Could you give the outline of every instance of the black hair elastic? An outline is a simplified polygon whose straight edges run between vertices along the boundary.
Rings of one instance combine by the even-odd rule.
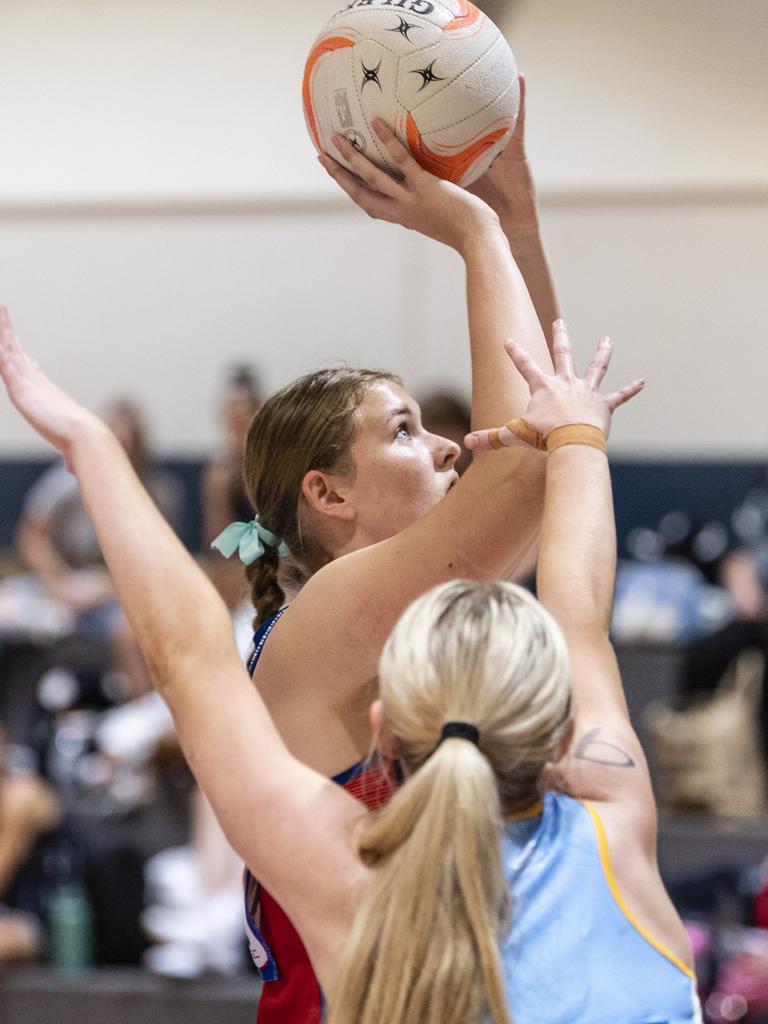
[[[476,726],[472,724],[463,722],[446,722],[442,728],[440,740],[438,746],[445,740],[451,738],[459,738],[467,740],[479,746],[480,733]]]

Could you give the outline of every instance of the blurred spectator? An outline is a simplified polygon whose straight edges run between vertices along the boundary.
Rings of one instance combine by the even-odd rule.
[[[76,481],[61,462],[45,470],[27,494],[17,534],[17,545],[20,558],[36,577],[43,601],[58,607],[61,613],[58,623],[61,632],[66,632],[65,625],[69,621],[71,632],[109,641],[117,670],[125,677],[128,696],[144,693],[150,688],[146,666],[118,603],[100,552],[97,539],[80,496]],[[113,403],[105,419],[125,449],[135,469],[164,515],[174,528],[178,527],[181,505],[181,488],[171,476],[157,471],[151,466],[145,430],[139,412],[131,402],[121,400]]]
[[[204,795],[198,789],[192,803],[192,832],[189,845],[165,849],[150,860],[145,868],[145,890],[149,903],[142,915],[144,931],[154,943],[144,954],[144,963],[153,972],[171,976],[195,976],[209,970],[225,973],[234,973],[248,966],[243,928],[242,862],[229,845]]]
[[[203,527],[202,544],[206,571],[230,609],[235,609],[247,596],[247,587],[241,563],[237,560],[227,560],[209,549],[211,541],[233,521],[250,521],[253,517],[253,510],[242,485],[242,458],[248,426],[262,402],[261,389],[257,377],[247,366],[235,366],[229,371],[220,401],[219,415],[221,435],[218,451],[205,468],[202,487]]]
[[[38,959],[43,950],[42,911],[41,894],[27,885],[25,875],[34,875],[34,862],[39,852],[39,841],[59,824],[61,813],[56,797],[46,784],[34,773],[14,774],[8,771],[4,736],[0,730],[0,964]]]
[[[462,475],[472,462],[472,455],[464,446],[464,438],[471,428],[471,412],[469,402],[463,397],[454,392],[446,391],[434,391],[423,397],[420,402],[423,426],[430,432],[450,439],[460,446],[461,453],[455,465],[457,472]]]
[[[751,489],[732,515],[732,546],[720,563],[720,581],[728,594],[732,609],[731,620],[711,635],[688,647],[682,675],[682,688],[685,693],[710,692],[716,687],[729,664],[745,649],[756,648],[764,653],[768,666],[768,484]],[[760,719],[764,753],[768,761],[768,668],[763,679]]]

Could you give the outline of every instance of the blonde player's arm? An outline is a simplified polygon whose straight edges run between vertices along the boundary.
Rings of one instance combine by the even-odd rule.
[[[569,444],[548,456],[546,497],[537,578],[538,597],[559,623],[568,645],[574,702],[574,733],[566,755],[557,768],[558,784],[573,796],[596,800],[632,801],[651,828],[655,828],[655,807],[645,755],[630,722],[616,657],[609,636],[615,572],[615,530],[609,468],[606,456],[593,448]]]
[[[122,447],[103,422],[50,382],[20,348],[4,309],[0,309],[0,370],[11,400],[32,426],[63,455],[78,484],[119,597],[151,671],[154,684],[171,709],[183,751],[234,849],[281,903],[302,932],[321,982],[329,977],[336,950],[345,937],[352,911],[350,887],[361,870],[351,837],[362,813],[360,804],[340,788],[296,760],[286,748],[237,654],[230,617],[222,600],[156,508],[139,481]]]
[[[609,637],[616,569],[616,538],[609,463],[604,451],[580,442],[556,448],[547,455],[545,502],[537,575],[537,596],[559,623],[570,652],[574,731],[566,756],[558,765],[559,783],[572,795],[595,800],[631,800],[651,831],[655,829],[656,813],[645,756],[630,722],[615,654]],[[603,339],[583,378],[576,373],[566,327],[560,320],[554,329],[554,357],[557,377],[547,379],[523,357],[522,367],[531,382],[533,397],[525,417],[547,437],[557,422],[594,424],[608,437],[613,411],[640,391],[640,380],[611,395],[602,396],[598,390],[610,362],[612,349],[608,339]]]
[[[571,728],[563,755],[545,771],[544,785],[589,802],[606,881],[625,916],[665,955],[693,979],[691,949],[685,931],[660,879],[656,857],[656,809],[644,754],[629,720],[618,669],[608,634],[615,575],[616,549],[610,477],[605,448],[613,411],[643,388],[640,380],[608,396],[597,391],[610,363],[611,345],[605,338],[582,379],[576,374],[565,325],[559,320],[552,335],[556,376],[544,375],[523,351],[512,346],[510,353],[531,387],[531,401],[522,422],[468,436],[468,447],[483,449],[501,444],[544,443],[548,452],[545,499],[537,580],[539,598],[558,621],[569,649],[574,703]]]
[[[567,443],[547,455],[545,502],[537,576],[538,597],[559,623],[569,648],[574,704],[574,734],[567,758],[558,766],[566,789],[573,795],[599,799],[632,792],[644,802],[649,813],[654,809],[647,769],[640,745],[630,724],[617,663],[609,637],[616,564],[616,542],[609,466],[603,449],[584,443]],[[531,387],[532,397],[524,418],[545,439],[562,424],[588,424],[587,438],[608,435],[613,411],[640,391],[640,380],[608,396],[597,391],[610,363],[611,344],[604,338],[582,379],[576,372],[566,327],[561,320],[553,326],[555,377],[544,374],[524,352],[514,347],[510,353]],[[488,448],[487,433],[468,437],[471,448]],[[502,443],[522,443],[507,427],[497,433]]]
[[[657,862],[657,812],[645,755],[629,719],[617,662],[609,637],[616,562],[616,541],[609,465],[604,452],[581,442],[555,447],[555,442],[549,444],[544,515],[537,582],[540,599],[558,621],[569,649],[573,698],[573,732],[563,757],[551,767],[547,784],[588,803],[606,880],[622,912],[639,931],[693,981],[693,956],[685,930],[661,880]],[[584,378],[596,388],[607,368],[611,348],[604,342]],[[609,412],[638,391],[641,381],[605,399]],[[558,366],[558,347],[562,344],[565,357],[567,338],[555,333],[555,361]],[[565,422],[595,422],[580,415],[565,417]],[[579,427],[555,434],[585,437]]]

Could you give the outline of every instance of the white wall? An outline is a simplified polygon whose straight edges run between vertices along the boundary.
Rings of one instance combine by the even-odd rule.
[[[341,0],[141,0],[2,0],[0,7],[0,118],[4,153],[14,155],[0,164],[0,202],[40,199],[329,195],[329,187],[313,162],[300,108],[302,63],[319,28]],[[531,87],[530,141],[542,187],[560,190],[631,187],[768,185],[768,70],[768,3],[758,0],[507,0],[506,30]]]
[[[695,190],[768,186],[768,4],[763,0],[512,0],[508,35],[532,86],[530,139],[543,185],[562,191],[635,188],[643,190],[683,187]]]
[[[371,223],[334,192],[316,163],[303,126],[298,90],[304,54],[335,0],[293,0],[272,6],[261,0],[114,0],[0,0],[0,301],[8,302],[28,343],[55,376],[94,406],[116,392],[142,395],[164,451],[199,452],[213,443],[213,392],[224,363],[253,356],[273,386],[322,361],[340,357],[396,368],[416,390],[435,378],[457,384],[467,377],[461,267],[454,255],[387,225]],[[544,225],[566,311],[584,352],[604,329],[618,339],[615,379],[644,372],[649,392],[616,423],[615,449],[644,454],[765,453],[768,441],[762,394],[768,374],[765,271],[768,261],[767,4],[760,0],[524,0],[510,3],[506,26],[530,87],[530,146],[540,184]],[[38,451],[37,442],[5,405],[0,405],[0,454]]]
[[[318,180],[303,128],[300,99],[302,65],[316,31],[335,6],[332,0],[297,0],[269,4],[264,0],[61,0],[2,0],[0,7],[0,124],[15,159],[0,170],[0,200],[85,199],[281,194],[294,195]]]

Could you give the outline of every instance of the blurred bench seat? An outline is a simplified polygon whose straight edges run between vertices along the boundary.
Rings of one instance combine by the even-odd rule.
[[[260,984],[255,976],[227,978],[215,977],[184,981],[161,978],[139,969],[121,969],[105,968],[87,971],[70,979],[59,976],[49,968],[37,967],[5,968],[0,975],[0,1021],[4,1024],[151,1024],[210,1024],[219,1021],[229,1024],[254,1024]]]

